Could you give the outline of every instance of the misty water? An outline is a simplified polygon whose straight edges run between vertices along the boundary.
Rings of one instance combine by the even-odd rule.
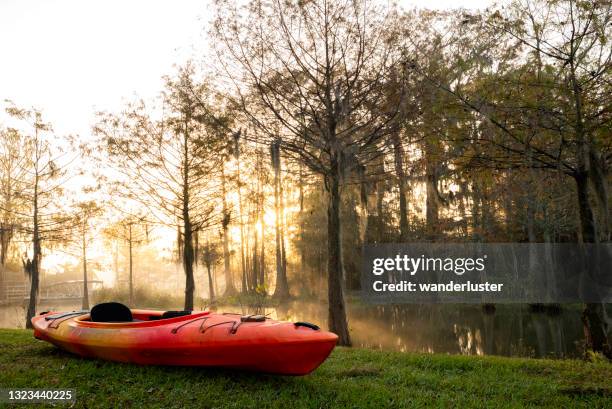
[[[580,355],[583,336],[579,309],[564,310],[557,314],[532,313],[527,306],[512,305],[498,306],[494,313],[485,313],[479,305],[375,305],[349,304],[347,308],[353,345],[359,347],[407,352],[540,357],[575,357]],[[295,302],[274,310],[274,314],[280,319],[313,321],[325,325],[328,310],[324,304]]]
[[[347,304],[350,331],[354,346],[358,347],[409,352],[440,353],[474,355],[490,355],[563,358],[579,356],[584,342],[579,308],[566,307],[556,314],[534,313],[524,305],[498,305],[494,312],[484,312],[479,305],[367,305],[357,303]],[[324,302],[293,301],[278,307],[264,309],[271,318],[293,321],[307,321],[326,327],[327,308]],[[0,310],[0,327],[23,328],[25,320],[25,308],[21,306],[2,306]],[[81,309],[79,304],[41,305],[39,311]],[[219,312],[253,312],[251,308],[238,306],[217,307]]]

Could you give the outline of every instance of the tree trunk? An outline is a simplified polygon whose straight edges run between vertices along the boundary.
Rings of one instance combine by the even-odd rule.
[[[406,181],[403,164],[403,147],[399,132],[395,132],[392,137],[392,140],[394,152],[394,158],[396,175],[398,182],[400,214],[400,241],[404,242],[408,240],[408,228],[409,230],[407,211],[406,186]],[[428,199],[429,197],[429,189],[428,191]]]
[[[433,152],[433,146],[428,142],[425,147],[426,187],[426,223],[428,232],[431,237],[436,237],[440,227],[439,224],[439,202],[437,188],[437,161]]]
[[[264,205],[262,181],[261,177],[262,173],[262,160],[260,152],[257,152],[256,171],[255,175],[257,182],[257,189],[255,197],[255,206],[256,210],[253,225],[254,239],[254,243],[252,247],[252,286],[253,291],[257,291],[259,288],[263,288],[263,279],[261,259],[259,255],[260,245],[259,246],[260,236],[262,242],[265,240],[264,235],[264,225],[263,221],[264,211]],[[261,231],[259,231],[259,227],[261,227]]]
[[[338,335],[339,339],[338,341],[339,345],[350,346],[351,342],[347,322],[342,283],[343,273],[343,269],[340,234],[341,223],[340,216],[340,189],[339,185],[340,173],[340,165],[337,156],[333,156],[330,163],[331,171],[327,179],[327,186],[329,195],[328,210],[328,290],[329,312],[328,319],[329,330]]]
[[[601,210],[602,218],[602,229],[601,233],[603,237],[603,241],[607,241],[611,240],[610,223],[610,210],[608,197],[609,193],[608,183],[609,178],[605,168],[600,154],[596,151],[592,144],[590,144],[589,160],[590,160],[590,171],[589,176],[593,187]]]
[[[535,186],[533,172],[531,165],[531,150],[529,150],[528,155],[529,166],[530,166],[528,174],[529,181],[527,191],[527,231],[529,246],[529,267],[530,273],[534,273],[537,265],[535,243],[536,243],[535,216],[535,194],[534,190]]]
[[[285,267],[286,261],[283,256],[284,245],[283,240],[283,236],[281,231],[282,227],[281,191],[280,170],[280,148],[277,142],[273,142],[271,146],[271,156],[274,173],[274,188],[275,210],[275,229],[276,251],[276,282],[274,296],[282,300],[289,297],[287,280]]]
[[[129,258],[129,299],[130,307],[134,307],[134,296],[133,273],[133,248],[132,229],[132,225],[130,222],[129,227],[129,238],[128,242]]]
[[[280,175],[281,168],[280,167],[280,155],[279,158],[279,188],[280,210],[280,230],[282,269],[282,280],[284,281],[283,286],[286,288],[283,290],[284,294],[281,298],[285,298],[289,297],[289,291],[287,275],[287,268],[286,245],[285,238],[286,220],[285,216],[284,195],[284,191]]]
[[[83,226],[82,239],[82,248],[83,270],[83,287],[82,310],[89,310],[88,284],[87,263],[87,256],[86,251],[87,247],[86,242],[86,227],[85,222]]]
[[[235,152],[237,164],[237,186],[239,214],[240,232],[240,251],[241,269],[242,273],[241,278],[241,293],[248,293],[247,278],[247,273],[245,255],[246,250],[245,245],[244,223],[243,218],[243,211],[242,196],[241,181],[240,158],[239,152],[237,148],[236,148]],[[238,144],[236,141],[236,147]]]
[[[233,280],[230,263],[229,242],[228,228],[230,219],[229,209],[228,208],[226,194],[226,184],[224,168],[224,164],[222,164],[221,169],[222,194],[223,216],[222,226],[223,234],[223,250],[224,266],[225,288],[225,296],[232,296],[236,293],[236,289],[234,285]]]
[[[207,266],[208,279],[209,287],[209,300],[212,304],[215,300],[215,292],[212,274],[210,263],[208,263]]]
[[[30,278],[31,283],[30,290],[30,295],[27,313],[26,316],[26,328],[33,328],[31,320],[35,315],[39,285],[39,274],[40,262],[42,257],[39,227],[38,204],[38,172],[35,177],[35,181],[33,201],[33,256],[31,265]]]
[[[194,252],[195,255],[201,254],[200,253],[199,244],[199,231],[197,230],[195,230],[193,234]],[[194,258],[194,265],[196,266],[196,270],[197,270],[198,262],[198,257],[196,256]]]
[[[193,245],[192,228],[189,218],[188,210],[184,209],[183,211],[184,223],[184,234],[183,257],[183,265],[186,279],[185,290],[185,295],[184,310],[193,311],[194,301],[194,296],[195,286],[193,269],[194,257]]]
[[[377,216],[377,220],[376,239],[377,243],[383,243],[385,236],[385,225],[383,213],[384,186],[384,181],[382,179],[376,183],[376,200]]]
[[[177,262],[181,261],[182,263],[183,245],[183,235],[181,229],[181,224],[180,226],[181,221],[180,217],[178,218],[177,219]]]
[[[246,289],[248,293],[252,292],[254,289],[253,277],[252,272],[252,265],[251,261],[252,255],[250,251],[251,250],[250,239],[251,221],[251,217],[248,217],[245,226],[245,235],[244,233],[245,241],[244,249],[245,259],[245,275],[244,273]],[[247,209],[245,213],[250,214],[250,209]]]
[[[10,241],[13,234],[13,226],[9,223],[2,223],[0,226],[0,301],[4,299],[5,293],[5,281],[6,259]]]
[[[214,286],[214,290],[215,294],[219,294],[218,280],[217,277],[216,264],[213,264],[212,266],[213,282]]]
[[[482,241],[482,227],[483,225],[482,220],[483,218],[481,214],[482,204],[481,194],[481,190],[477,180],[472,181],[471,197],[472,201],[471,211],[472,215],[471,214],[472,233],[473,241],[478,242]]]
[[[597,242],[597,232],[592,207],[589,201],[588,186],[588,175],[583,172],[578,172],[574,177],[576,183],[579,213],[582,239],[584,243],[593,243]]]
[[[586,303],[582,313],[582,319],[587,347],[596,352],[600,352],[610,359],[612,359],[612,346],[610,345],[608,323],[605,307],[602,303]],[[574,177],[577,187],[577,191],[581,228],[582,241],[585,243],[597,243],[598,239],[592,207],[589,201],[588,188],[588,175],[583,172],[578,172]]]
[[[458,202],[458,210],[460,217],[459,225],[461,226],[462,235],[465,237],[468,237],[469,233],[467,213],[466,210],[467,200],[469,193],[469,188],[465,182],[461,182],[459,185],[460,189],[460,198]]]
[[[210,303],[214,303],[215,299],[215,290],[214,286],[212,273],[211,268],[211,262],[210,258],[211,250],[209,243],[207,241],[206,245],[206,249],[207,255],[205,261],[206,268],[207,270],[209,290],[209,301]]]
[[[265,278],[266,274],[265,251],[265,224],[263,220],[263,214],[265,213],[262,209],[261,228],[262,226],[261,239],[261,244],[260,259],[259,263],[260,263],[259,271],[260,275],[259,281],[261,285],[265,288],[266,282]],[[264,198],[262,196],[262,207],[264,203]]]
[[[609,326],[607,320],[607,315],[604,303],[586,303],[582,313],[582,319],[585,331],[586,345],[592,350],[596,352],[600,352],[609,359],[612,359],[612,347],[609,341]]]
[[[262,283],[259,283],[259,276],[260,278],[259,270],[260,266],[259,261],[259,257],[258,253],[259,249],[259,233],[255,224],[254,235],[254,241],[252,251],[252,272],[253,290],[257,290],[257,287]]]
[[[6,261],[9,245],[13,236],[14,232],[14,228],[11,222],[4,222],[0,224],[0,265],[5,268]]]
[[[369,214],[368,201],[370,186],[366,178],[365,171],[365,167],[363,167],[359,173],[360,183],[359,185],[360,189],[360,199],[359,204],[360,208],[360,212],[358,216],[359,224],[359,233],[360,249],[366,244],[368,239],[369,223]],[[359,285],[358,280],[357,278],[357,285]]]
[[[300,272],[305,275],[305,250],[304,219],[304,197],[303,174],[302,163],[299,166],[299,187],[299,214],[300,224],[299,228],[300,256]]]
[[[593,154],[593,148],[589,136],[585,130],[584,123],[582,90],[577,78],[575,63],[573,58],[569,60],[570,78],[575,106],[575,130],[578,143],[578,170],[574,176],[577,186],[577,193],[583,243],[595,243],[599,241],[594,213],[590,204],[588,192],[589,180],[598,169],[593,169],[592,159],[596,159]],[[598,303],[586,303],[583,311],[582,317],[587,347],[596,352],[600,352],[612,360],[612,346],[609,340],[608,322],[605,305]],[[596,191],[598,186],[595,184]]]
[[[189,182],[189,134],[186,126],[184,132],[183,183],[182,202],[183,230],[184,235],[183,248],[183,266],[185,274],[185,291],[184,310],[193,311],[195,285],[193,268],[194,260],[193,237],[193,226],[191,225],[189,209],[190,199]],[[186,123],[190,122],[187,118]]]

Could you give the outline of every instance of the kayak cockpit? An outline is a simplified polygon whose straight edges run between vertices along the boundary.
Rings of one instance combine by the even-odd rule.
[[[94,306],[90,312],[83,311],[81,315],[74,318],[74,322],[77,326],[95,328],[138,328],[164,325],[189,320],[203,316],[208,315],[209,311],[194,313],[191,311],[166,311],[131,309],[119,303],[105,303]]]
[[[125,305],[118,302],[106,302],[97,304],[90,310],[90,321],[101,323],[109,323],[132,322],[149,321],[163,319],[167,319],[191,315],[192,311],[185,310],[179,311],[159,311],[137,310],[132,310]]]

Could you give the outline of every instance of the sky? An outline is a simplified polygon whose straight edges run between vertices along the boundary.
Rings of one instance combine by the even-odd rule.
[[[57,133],[77,134],[84,138],[89,137],[96,110],[118,110],[124,101],[133,99],[135,95],[147,99],[155,96],[162,88],[162,76],[174,72],[173,66],[192,58],[200,61],[207,47],[206,24],[210,17],[211,0],[0,0],[0,102],[8,98],[20,106],[40,108]],[[448,8],[452,7],[483,8],[490,4],[491,0],[399,0],[400,5],[408,8],[424,6],[431,8]]]

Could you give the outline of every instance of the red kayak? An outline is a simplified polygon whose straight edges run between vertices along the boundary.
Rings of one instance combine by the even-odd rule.
[[[221,367],[289,375],[305,375],[317,368],[330,354],[337,342],[337,335],[321,330],[315,325],[301,322],[295,323],[276,321],[260,315],[245,315],[225,313],[175,311],[131,310],[117,302],[96,305],[91,311],[57,312],[44,313],[33,318],[34,336],[80,356],[140,364]]]

